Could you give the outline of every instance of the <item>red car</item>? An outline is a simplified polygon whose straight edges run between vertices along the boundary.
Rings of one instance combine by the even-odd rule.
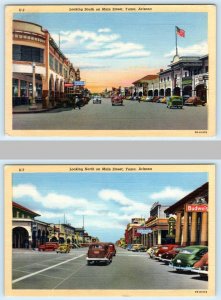
[[[111,251],[110,250],[108,243],[92,243],[94,244],[90,244],[88,251],[86,261],[87,259],[87,265],[89,265],[92,263],[96,263],[103,262],[106,264],[108,264],[112,262],[112,259],[113,255]]]
[[[109,247],[109,251],[111,252],[113,256],[116,256],[116,249],[114,244],[112,243],[107,243]]]
[[[202,101],[199,97],[195,96],[189,98],[183,103],[186,105],[191,105],[195,106],[200,105],[204,106],[205,105],[205,101]]]
[[[160,257],[160,261],[162,261],[166,264],[169,264],[170,261],[175,258],[175,256],[184,248],[180,248],[182,247],[178,245],[177,246],[173,248],[173,249],[162,254],[161,259]]]
[[[112,106],[119,105],[121,105],[122,107],[123,103],[123,97],[120,95],[113,95],[111,98]]]
[[[45,244],[39,245],[38,250],[41,251],[54,251],[59,247],[59,243],[57,242],[46,242]]]
[[[194,272],[200,275],[200,277],[208,277],[208,252],[204,254],[200,260],[196,262],[191,270],[191,272]]]
[[[155,253],[154,258],[156,259],[160,259],[162,255],[166,252],[170,251],[171,250],[178,245],[174,244],[166,244],[164,245],[163,245],[160,247],[159,248]]]

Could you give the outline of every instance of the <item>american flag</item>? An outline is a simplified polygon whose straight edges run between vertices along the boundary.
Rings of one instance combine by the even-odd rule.
[[[176,31],[177,35],[179,35],[181,37],[185,37],[185,31],[184,30],[179,28],[179,27],[176,26]]]

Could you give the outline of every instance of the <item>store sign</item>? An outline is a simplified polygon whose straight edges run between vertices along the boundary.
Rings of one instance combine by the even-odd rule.
[[[75,85],[72,83],[65,83],[64,86],[67,87],[73,87]]]
[[[85,84],[85,82],[83,81],[75,81],[72,83],[76,86],[84,86]]]
[[[174,231],[176,220],[174,217],[170,217],[168,220],[168,235],[171,236],[174,234]]]
[[[186,211],[189,212],[207,212],[208,210],[208,205],[204,204],[203,205],[193,204],[187,204],[186,207]]]
[[[152,233],[152,230],[147,228],[145,229],[137,229],[137,233],[143,234],[147,234]]]

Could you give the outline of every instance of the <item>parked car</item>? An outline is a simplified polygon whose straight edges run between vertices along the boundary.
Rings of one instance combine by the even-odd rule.
[[[142,96],[141,99],[141,101],[146,101],[146,96]]]
[[[175,257],[183,248],[177,245],[177,247],[175,247],[171,250],[167,252],[163,253],[160,259],[160,261],[164,262],[165,264],[169,264]]]
[[[115,95],[111,97],[112,106],[119,105],[123,106],[123,100],[122,96],[118,95]]]
[[[63,244],[59,245],[59,246],[56,250],[57,253],[70,253],[71,245],[69,244]]]
[[[107,243],[109,247],[109,249],[113,256],[116,256],[116,249],[114,243]]]
[[[154,96],[152,102],[156,102],[161,98],[159,96]]]
[[[183,106],[183,101],[182,97],[178,96],[170,96],[168,97],[167,98],[167,108],[171,108],[170,109],[175,107],[177,108],[181,108],[182,110]]]
[[[161,103],[166,104],[167,103],[166,98],[167,97],[163,97],[161,100]]]
[[[171,262],[169,266],[173,268],[178,271],[191,271],[192,268],[196,262],[200,260],[203,255],[208,252],[208,247],[199,245],[200,246],[190,246],[186,247],[179,252],[176,256]]]
[[[96,104],[101,104],[102,100],[101,96],[95,96],[93,99],[93,103]]]
[[[131,251],[136,252],[138,252],[140,247],[144,245],[141,244],[133,244],[132,249],[131,247]]]
[[[205,253],[199,261],[195,263],[192,269],[191,268],[191,272],[194,272],[200,275],[200,277],[204,278],[208,277],[208,253],[209,252]]]
[[[185,103],[185,101],[189,99],[191,96],[189,95],[183,95],[183,103]]]
[[[128,251],[131,251],[133,245],[132,244],[128,244],[126,248]]]
[[[149,257],[152,258],[153,258],[153,256],[156,250],[160,247],[162,246],[160,245],[156,246],[154,246],[150,247],[147,251],[147,254],[149,254]]]
[[[190,105],[195,106],[200,105],[204,106],[205,105],[205,101],[202,101],[199,97],[195,96],[189,98],[183,103],[186,105]]]
[[[108,264],[112,262],[112,259],[113,255],[111,252],[107,243],[92,243],[94,244],[90,244],[89,247],[86,260],[87,260],[87,264],[89,265],[92,263],[96,263],[103,262],[106,264]]]
[[[146,102],[153,102],[153,96],[147,96],[146,98]]]
[[[59,243],[57,242],[46,242],[45,244],[39,245],[38,250],[41,251],[54,251],[59,247]]]
[[[163,245],[156,250],[154,254],[154,258],[156,259],[160,259],[163,253],[164,254],[165,252],[169,252],[168,251],[173,249],[173,248],[177,246],[176,244],[167,244]]]

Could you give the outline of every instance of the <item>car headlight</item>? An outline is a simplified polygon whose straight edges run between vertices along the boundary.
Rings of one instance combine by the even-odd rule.
[[[177,263],[181,263],[181,260],[179,259],[177,259]]]
[[[163,256],[161,255],[163,254],[159,254],[159,257]]]

